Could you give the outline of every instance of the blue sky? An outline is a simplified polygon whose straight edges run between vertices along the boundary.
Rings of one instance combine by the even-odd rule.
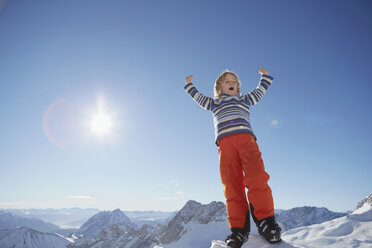
[[[263,65],[275,79],[272,86],[259,104],[251,108],[251,122],[259,144],[267,171],[271,176],[269,183],[272,189],[276,208],[285,209],[305,205],[326,207],[335,211],[353,210],[356,203],[372,191],[370,176],[372,172],[371,89],[370,71],[372,52],[372,3],[367,1],[88,1],[0,1],[0,111],[1,115],[0,142],[0,208],[59,208],[72,207],[133,210],[179,210],[189,198],[204,203],[224,200],[219,174],[218,152],[214,142],[212,115],[198,106],[183,90],[185,76],[193,73],[195,86],[206,95],[213,96],[213,83],[225,68],[237,72],[242,83],[242,93],[255,88],[259,79],[258,68]],[[112,128],[107,135],[99,135],[92,131],[90,125],[99,108],[111,118]]]

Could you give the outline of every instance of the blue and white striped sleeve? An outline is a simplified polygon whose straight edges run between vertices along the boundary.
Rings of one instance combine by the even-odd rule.
[[[211,110],[211,106],[213,103],[213,99],[210,97],[204,96],[203,94],[199,93],[195,87],[192,83],[188,83],[190,84],[185,85],[184,89],[185,89],[187,93],[191,95],[191,96],[194,100],[196,102],[203,108],[206,110]]]
[[[266,92],[268,88],[272,83],[273,79],[273,77],[268,75],[262,75],[258,85],[256,88],[249,93],[245,95],[245,99],[250,105],[254,105],[258,103]]]

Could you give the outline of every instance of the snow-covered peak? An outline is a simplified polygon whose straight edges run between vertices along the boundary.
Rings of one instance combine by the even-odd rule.
[[[12,230],[5,230],[1,232],[0,241],[0,247],[30,248],[50,247],[57,248],[64,248],[70,243],[67,239],[62,237],[55,234],[47,233],[42,233],[26,227],[22,227]]]
[[[356,210],[363,207],[366,204],[370,206],[372,206],[372,193],[369,195],[357,204]]]
[[[132,225],[129,219],[120,209],[116,209],[116,210],[109,212],[111,211],[104,211],[97,214],[92,217],[79,229],[78,234],[82,234],[86,237],[88,238],[92,238],[99,234],[102,229],[116,224],[120,224],[124,226],[128,225]]]
[[[109,211],[108,214],[109,221],[114,221],[119,220],[124,221],[128,223],[130,223],[130,221],[128,217],[119,209],[117,209],[115,210],[110,213]]]
[[[372,214],[372,205],[367,202],[363,202],[365,203],[362,205],[353,212],[352,213],[351,215],[353,215],[368,216],[370,214]]]

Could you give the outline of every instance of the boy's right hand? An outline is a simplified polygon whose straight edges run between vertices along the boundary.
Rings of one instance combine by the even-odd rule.
[[[262,75],[268,75],[268,71],[263,67],[261,66],[259,69],[259,73]]]
[[[187,76],[185,79],[185,83],[188,84],[192,82],[193,80],[193,75],[189,75],[191,76]]]

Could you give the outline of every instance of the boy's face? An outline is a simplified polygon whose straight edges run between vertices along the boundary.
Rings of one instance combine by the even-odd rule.
[[[231,74],[226,74],[224,81],[221,84],[221,93],[225,93],[231,95],[236,95],[238,90],[238,84],[237,80],[235,76]]]

